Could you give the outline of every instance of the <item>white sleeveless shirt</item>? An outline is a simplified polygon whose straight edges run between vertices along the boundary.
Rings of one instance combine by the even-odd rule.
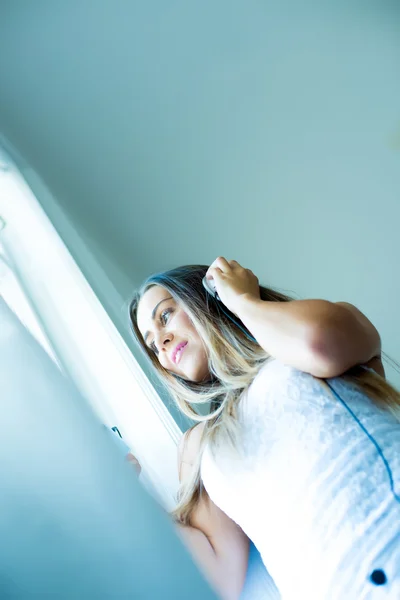
[[[284,600],[348,600],[386,599],[400,600],[400,424],[388,413],[380,409],[353,386],[340,379],[327,380],[333,392],[322,381],[271,359],[264,365],[239,403],[241,446],[237,455],[224,444],[214,453],[206,446],[202,461],[202,478],[210,498],[242,528],[258,549]]]

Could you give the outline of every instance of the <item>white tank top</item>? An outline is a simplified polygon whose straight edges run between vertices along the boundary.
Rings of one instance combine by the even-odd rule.
[[[342,600],[387,599],[400,600],[400,424],[388,413],[379,409],[353,386],[338,378],[327,381],[339,397],[335,396],[320,380],[270,359],[262,368],[240,402],[241,446],[238,455],[222,443],[215,456],[207,446],[202,461],[202,478],[210,498],[242,528],[258,549],[284,600]]]

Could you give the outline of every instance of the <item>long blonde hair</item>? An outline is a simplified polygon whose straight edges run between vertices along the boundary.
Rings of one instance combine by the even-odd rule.
[[[203,288],[202,281],[209,267],[203,265],[188,265],[150,276],[135,294],[130,305],[130,317],[134,336],[154,367],[161,381],[165,385],[182,412],[195,421],[205,423],[201,441],[201,449],[208,443],[214,448],[222,440],[228,440],[234,446],[238,435],[237,407],[239,399],[251,383],[269,356],[247,332],[243,323],[225,308],[222,312],[220,306]],[[196,383],[187,381],[163,368],[154,353],[146,346],[137,324],[137,310],[142,297],[152,286],[160,286],[166,289],[188,315],[206,346],[208,351],[210,378],[207,382]],[[367,395],[379,405],[392,412],[400,421],[400,394],[386,380],[370,370],[355,367],[341,377],[357,385]],[[206,495],[200,476],[201,451],[200,450],[190,478],[180,488],[177,506],[172,514],[181,524],[190,524],[192,515],[201,497]],[[263,300],[288,303],[292,298],[272,289],[260,286],[260,295]],[[206,416],[196,412],[196,406],[210,404],[211,410]]]

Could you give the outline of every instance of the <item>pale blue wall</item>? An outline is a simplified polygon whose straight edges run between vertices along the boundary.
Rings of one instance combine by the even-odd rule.
[[[301,294],[357,303],[380,328],[387,352],[400,359],[399,278],[400,235],[400,4],[390,0],[355,0],[328,2],[219,1],[156,0],[91,3],[73,0],[69,3],[16,1],[4,7],[0,31],[1,82],[0,119],[2,130],[43,178],[98,257],[126,301],[131,287],[151,271],[188,262],[210,262],[219,254],[242,261],[267,282]]]

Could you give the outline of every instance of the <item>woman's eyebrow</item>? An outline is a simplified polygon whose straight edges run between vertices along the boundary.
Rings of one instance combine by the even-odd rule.
[[[153,309],[151,317],[154,322],[155,318],[157,311],[158,307],[164,302],[172,299],[172,297],[168,297],[163,299],[159,302],[158,302],[154,309]],[[151,332],[147,331],[144,336],[144,342],[146,343],[147,338],[150,333]]]

